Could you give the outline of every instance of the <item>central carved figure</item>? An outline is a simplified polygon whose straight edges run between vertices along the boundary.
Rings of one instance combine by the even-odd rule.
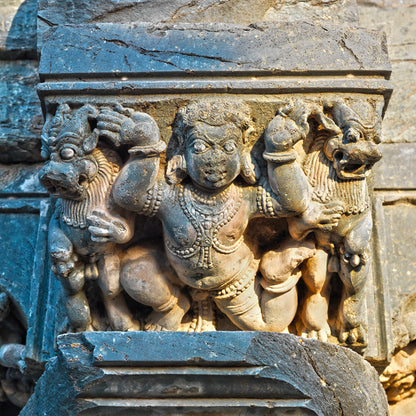
[[[175,274],[160,260],[146,254],[128,256],[119,279],[130,297],[155,309],[148,319],[147,329],[164,330],[177,330],[191,303],[184,286],[206,292],[220,309],[239,329],[252,330],[284,331],[294,318],[297,307],[296,279],[290,285],[284,283],[280,274],[279,281],[263,280],[260,285],[255,280],[259,262],[256,245],[245,233],[249,220],[256,217],[288,217],[302,214],[310,205],[310,187],[291,147],[303,137],[296,123],[287,118],[277,135],[265,136],[266,151],[263,156],[267,162],[268,177],[260,176],[250,158],[249,135],[253,129],[249,108],[238,100],[221,100],[217,98],[195,101],[178,111],[174,126],[174,139],[177,144],[164,172],[159,169],[159,155],[166,147],[156,130],[154,135],[145,134],[146,141],[129,149],[130,158],[119,174],[113,187],[113,195],[116,202],[126,209],[148,216],[156,215],[162,221],[166,254]],[[315,250],[306,243],[295,243],[290,246],[288,259],[296,259],[296,265],[313,255]],[[320,215],[316,215],[316,225],[321,221],[329,222],[325,205],[319,205]],[[111,125],[109,117],[115,120],[115,115],[106,114],[101,120],[102,125]],[[110,136],[115,132],[102,130],[101,134]],[[280,263],[279,268],[286,270],[288,265]],[[284,149],[281,143],[290,143]]]

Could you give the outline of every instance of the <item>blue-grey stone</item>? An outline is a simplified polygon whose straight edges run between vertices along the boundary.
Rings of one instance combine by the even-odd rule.
[[[285,334],[257,332],[221,332],[209,333],[103,332],[60,335],[58,342],[58,357],[49,363],[46,371],[37,384],[35,392],[22,412],[21,416],[42,415],[109,415],[117,413],[128,415],[277,415],[377,416],[388,415],[387,401],[375,370],[357,354],[346,348]]]

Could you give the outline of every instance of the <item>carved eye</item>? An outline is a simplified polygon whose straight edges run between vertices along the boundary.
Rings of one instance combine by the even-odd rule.
[[[362,139],[362,133],[359,131],[355,129],[352,128],[348,130],[346,134],[346,138],[348,142],[356,142]]]
[[[233,140],[230,140],[226,142],[223,147],[226,152],[229,153],[233,153],[237,149],[237,145],[236,144]]]
[[[207,146],[205,142],[201,140],[195,140],[193,144],[193,148],[196,154],[197,153],[202,153],[206,151],[207,150]]]
[[[66,147],[61,150],[60,155],[63,160],[68,160],[72,159],[75,155],[75,151],[71,148],[70,147]]]

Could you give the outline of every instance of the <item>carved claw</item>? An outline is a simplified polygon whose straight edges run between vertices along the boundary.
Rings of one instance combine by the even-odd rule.
[[[170,329],[153,322],[147,322],[145,325],[145,331],[170,331]]]

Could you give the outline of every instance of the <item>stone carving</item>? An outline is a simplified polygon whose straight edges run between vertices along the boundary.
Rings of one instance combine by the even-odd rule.
[[[15,311],[10,298],[6,292],[0,289],[0,402],[10,401],[15,406],[22,408],[26,403],[33,391],[34,383],[30,376],[25,374],[25,363],[23,359],[25,347],[26,332]]]
[[[182,330],[193,331],[216,330],[218,310],[240,330],[293,331],[296,316],[298,334],[327,341],[332,329],[342,342],[364,342],[363,299],[369,259],[369,240],[372,226],[366,176],[373,165],[381,156],[377,148],[380,126],[373,106],[366,102],[355,102],[354,107],[341,100],[320,104],[298,100],[282,105],[267,126],[257,148],[253,151],[255,125],[248,105],[236,98],[205,97],[191,102],[178,110],[174,121],[165,164],[159,156],[167,149],[156,123],[149,115],[118,105],[110,108],[85,105],[75,110],[64,104],[45,123],[42,146],[50,160],[40,174],[42,184],[59,199],[50,230],[50,250],[53,270],[61,280],[67,295],[67,310],[72,329],[93,330],[84,281],[98,280],[112,329],[123,330],[139,328],[124,299],[125,293],[138,303],[153,308],[146,320],[145,330]],[[140,242],[134,237],[134,215],[157,218],[162,224],[163,240]],[[278,242],[258,241],[259,230],[248,232],[249,221],[261,217],[283,233]],[[330,287],[335,272],[341,277],[343,293],[335,323],[329,320]],[[306,291],[298,307],[298,283],[304,281]],[[288,224],[288,233],[275,222],[279,218]]]
[[[49,160],[40,173],[40,181],[50,194],[58,198],[56,210],[49,227],[49,249],[53,271],[60,280],[66,296],[66,308],[71,329],[75,331],[93,330],[89,301],[86,297],[85,282],[97,280],[102,293],[102,298],[113,330],[130,330],[139,328],[132,319],[119,285],[120,262],[120,244],[128,242],[133,234],[133,224],[131,216],[125,213],[121,216],[121,209],[115,206],[111,198],[111,186],[118,172],[121,158],[109,145],[98,143],[100,129],[92,127],[100,110],[90,105],[85,105],[74,111],[67,104],[59,106],[54,117],[50,116],[44,127],[42,137],[42,155]],[[115,147],[121,143],[112,143]]]
[[[301,315],[302,324],[299,333],[325,340],[331,332],[327,322],[329,297],[329,284],[333,273],[337,273],[343,284],[343,293],[339,305],[339,315],[337,321],[337,330],[340,341],[351,343],[359,342],[365,343],[365,326],[363,308],[364,290],[369,269],[369,244],[372,228],[372,220],[366,178],[367,173],[382,156],[376,145],[380,140],[380,123],[373,109],[368,103],[356,102],[357,112],[342,102],[336,102],[331,107],[333,119],[336,125],[332,125],[330,119],[322,120],[324,129],[308,144],[307,154],[303,164],[304,171],[313,189],[312,201],[329,205],[333,203],[336,210],[340,207],[337,224],[328,224],[314,231],[317,252],[303,265],[303,278],[307,287],[307,292]],[[297,239],[302,238],[314,228],[309,223],[314,210],[309,209],[304,212],[300,218],[289,218],[289,228],[292,236]]]
[[[404,348],[399,350],[394,356],[391,362],[384,370],[380,378],[387,395],[389,402],[393,403],[398,402],[408,397],[413,396],[416,392],[416,343],[412,342]]]
[[[190,298],[180,285],[208,292],[218,308],[241,330],[285,331],[296,314],[296,282],[284,290],[276,290],[274,280],[264,280],[260,290],[256,277],[259,262],[254,244],[244,234],[249,220],[256,217],[286,217],[300,214],[308,207],[309,186],[291,146],[303,137],[294,121],[279,129],[279,137],[265,134],[268,177],[256,177],[256,168],[250,160],[249,135],[253,127],[249,108],[238,100],[220,100],[216,98],[192,102],[178,112],[174,127],[175,151],[167,163],[166,176],[159,172],[159,153],[163,148],[158,135],[129,150],[131,157],[117,178],[113,190],[115,201],[125,208],[146,215],[156,215],[162,222],[167,257],[181,284],[173,285],[170,279],[161,274],[153,275],[149,273],[122,273],[121,279],[124,289],[137,301],[153,307],[154,311],[149,320],[147,329],[177,330],[190,305]],[[313,254],[313,250],[301,250],[296,246],[287,249],[301,256],[300,262]],[[148,290],[137,291],[138,281]],[[316,224],[323,219],[318,213]]]

